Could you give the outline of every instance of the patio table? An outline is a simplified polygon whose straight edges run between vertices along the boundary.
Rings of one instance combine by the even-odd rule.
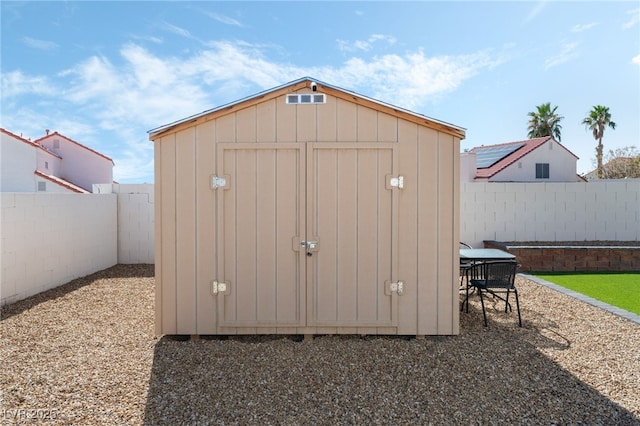
[[[463,310],[466,302],[468,313],[469,284],[469,275],[468,271],[472,265],[479,262],[489,261],[512,260],[517,256],[502,250],[490,248],[473,249],[464,249],[459,249],[460,263],[463,264],[470,265],[466,269],[464,278],[466,282],[466,285],[460,289],[466,291],[466,296],[461,305],[461,311]]]
[[[510,260],[515,259],[515,255],[509,253],[502,250],[490,248],[484,248],[480,249],[459,249],[460,260],[466,263],[470,263],[482,261],[501,260]]]

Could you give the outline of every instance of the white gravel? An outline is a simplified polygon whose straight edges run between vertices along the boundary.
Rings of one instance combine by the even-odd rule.
[[[517,314],[500,312],[503,305],[489,306],[489,328],[483,328],[479,301],[474,297],[468,314],[461,313],[461,335],[423,338],[376,336],[319,336],[307,342],[296,336],[203,337],[193,341],[175,336],[155,337],[153,333],[153,267],[149,265],[119,265],[3,308],[0,326],[0,424],[149,425],[210,424],[537,424],[640,425],[640,326],[518,276],[524,328],[517,327]]]

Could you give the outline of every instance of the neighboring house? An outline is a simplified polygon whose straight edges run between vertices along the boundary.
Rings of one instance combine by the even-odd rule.
[[[1,166],[0,192],[58,192],[91,193],[94,184],[113,183],[113,160],[108,157],[56,132],[47,135],[35,141],[31,141],[8,131],[0,128],[1,140],[1,154],[0,158]]]
[[[576,174],[578,157],[557,141],[552,136],[543,137],[500,144],[476,147],[466,152],[461,154],[461,181],[514,182],[569,182],[584,181]]]

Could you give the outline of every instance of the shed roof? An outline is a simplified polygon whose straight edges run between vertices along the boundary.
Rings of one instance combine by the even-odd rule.
[[[317,86],[317,90],[351,102],[373,108],[443,132],[464,139],[466,134],[466,129],[449,123],[431,118],[421,114],[371,98],[359,94],[355,92],[340,88],[309,77],[304,77],[256,94],[185,118],[147,131],[152,141],[162,134],[174,131],[178,128],[194,125],[213,115],[224,115],[245,107],[289,93],[293,92],[305,87],[310,88],[314,82]]]
[[[476,179],[483,179],[492,177],[509,166],[550,140],[555,142],[573,156],[578,157],[550,136],[535,138],[531,139],[511,142],[500,144],[475,147],[469,151],[477,154],[485,154],[489,151],[504,154],[501,156],[496,156],[495,161],[488,163],[485,167],[477,166]]]

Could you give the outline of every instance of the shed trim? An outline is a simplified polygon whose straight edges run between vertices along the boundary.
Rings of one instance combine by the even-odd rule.
[[[347,90],[308,77],[305,77],[259,93],[185,118],[148,131],[150,141],[154,141],[165,134],[198,124],[257,104],[267,100],[273,99],[285,94],[295,92],[306,87],[313,91],[312,86],[319,92],[325,93],[350,102],[400,117],[414,123],[425,126],[462,139],[466,138],[466,129],[405,109]]]

